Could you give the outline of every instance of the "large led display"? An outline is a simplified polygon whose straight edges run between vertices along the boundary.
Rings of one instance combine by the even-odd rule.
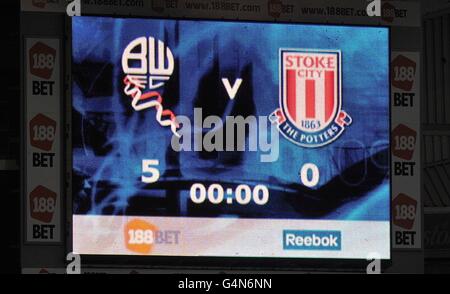
[[[217,21],[86,17],[74,17],[72,21],[72,141],[73,252],[90,255],[208,256],[226,257],[364,259],[375,253],[382,259],[390,259],[389,92],[389,30],[382,27],[369,27]]]

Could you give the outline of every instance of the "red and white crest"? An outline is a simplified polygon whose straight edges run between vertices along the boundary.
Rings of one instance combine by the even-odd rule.
[[[327,127],[332,122],[336,115],[340,106],[340,52],[300,51],[286,51],[282,53],[282,78],[283,84],[282,88],[284,109],[287,116],[295,126],[306,132],[317,132]]]
[[[351,124],[351,118],[345,111],[341,110],[342,104],[342,81],[341,50],[300,49],[280,49],[280,104],[281,108],[272,114],[272,121],[277,122],[280,132],[289,140],[303,147],[319,147],[330,143],[337,139],[347,125]]]

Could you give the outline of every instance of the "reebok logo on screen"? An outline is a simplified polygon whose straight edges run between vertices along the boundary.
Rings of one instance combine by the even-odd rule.
[[[301,230],[283,230],[283,250],[326,250],[341,251],[341,231],[323,231]]]

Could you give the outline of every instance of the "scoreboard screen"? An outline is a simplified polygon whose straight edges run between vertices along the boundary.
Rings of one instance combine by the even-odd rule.
[[[389,28],[379,27],[273,23],[236,21],[155,19],[95,17],[73,17],[72,22],[72,155],[73,251],[85,255],[108,255],[312,259],[365,259],[374,253],[382,259],[390,259],[390,185]]]

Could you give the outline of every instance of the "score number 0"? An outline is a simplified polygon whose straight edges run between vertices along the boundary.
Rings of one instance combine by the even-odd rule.
[[[310,163],[306,163],[301,167],[300,174],[300,179],[303,185],[310,188],[315,187],[318,183],[320,179],[320,175],[318,167],[314,164]],[[310,174],[312,175],[310,177],[309,173]]]

